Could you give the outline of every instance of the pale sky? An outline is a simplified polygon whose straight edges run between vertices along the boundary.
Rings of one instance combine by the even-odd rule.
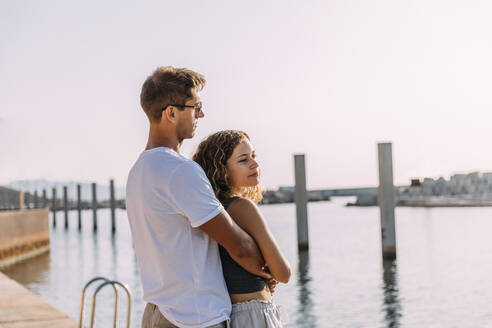
[[[378,185],[376,145],[378,141],[393,141],[395,184],[405,184],[413,177],[435,177],[476,170],[492,171],[492,36],[492,1],[417,0],[413,1],[378,0],[298,1],[230,1],[0,1],[0,185],[20,179],[76,180],[106,183],[112,177],[118,185],[124,185],[128,171],[146,144],[148,122],[139,104],[140,87],[147,76],[158,66],[169,65],[193,69],[205,75],[208,83],[201,95],[206,116],[199,124],[196,138],[184,142],[181,153],[190,157],[200,140],[221,129],[241,129],[250,134],[260,159],[263,185],[269,188],[293,184],[293,153],[306,153],[308,189]]]

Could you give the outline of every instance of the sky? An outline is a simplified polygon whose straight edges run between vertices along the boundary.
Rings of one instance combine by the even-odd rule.
[[[309,189],[374,186],[378,183],[377,160],[377,142],[393,142],[394,184],[407,184],[411,178],[436,177],[475,171],[492,171],[492,152],[489,148],[492,135],[492,1],[419,0],[409,1],[380,0],[294,1],[27,1],[0,1],[0,185],[14,180],[39,179],[106,183],[113,177],[117,185],[124,186],[128,171],[146,144],[148,121],[139,104],[139,95],[142,82],[159,66],[187,67],[204,75],[208,83],[201,94],[205,114],[193,139],[184,141],[180,152],[190,158],[199,142],[211,133],[226,129],[242,129],[250,135],[260,162],[262,183],[267,189],[294,183],[293,154],[306,155],[307,185]]]

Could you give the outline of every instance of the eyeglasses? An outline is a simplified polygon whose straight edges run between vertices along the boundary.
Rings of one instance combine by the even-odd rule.
[[[168,106],[180,107],[187,108],[191,108],[195,109],[196,112],[198,112],[202,111],[202,102],[199,102],[194,105],[187,105],[173,104],[169,104],[162,108],[162,111],[166,110]]]

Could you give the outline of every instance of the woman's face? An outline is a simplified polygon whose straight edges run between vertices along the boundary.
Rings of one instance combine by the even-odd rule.
[[[235,147],[231,156],[227,161],[227,165],[226,167],[229,179],[229,186],[233,189],[256,186],[259,182],[259,166],[255,159],[255,151],[252,145],[247,138]]]

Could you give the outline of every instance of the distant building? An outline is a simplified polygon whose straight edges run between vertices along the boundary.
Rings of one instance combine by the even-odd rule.
[[[434,180],[431,178],[424,178],[423,182],[422,183],[421,189],[424,196],[432,196],[433,194]]]
[[[436,180],[429,178],[424,178],[421,183],[420,179],[411,179],[410,187],[403,189],[403,198],[407,200],[416,197],[447,196],[456,196],[467,197],[475,199],[492,199],[492,172],[481,173],[479,172],[472,172],[468,174],[456,174],[451,176],[449,180],[447,180],[442,177]]]

